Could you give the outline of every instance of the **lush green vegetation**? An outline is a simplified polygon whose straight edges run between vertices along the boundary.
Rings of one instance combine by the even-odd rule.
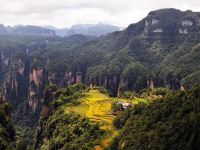
[[[141,103],[126,111],[117,117],[114,122],[115,127],[122,129],[119,137],[114,140],[112,147],[115,149],[125,149],[129,150],[136,149],[191,149],[199,149],[200,143],[199,134],[200,126],[200,86],[197,86],[187,91],[180,91],[176,92],[172,95],[170,94],[156,101],[151,102],[146,104],[145,103]]]
[[[117,136],[117,132],[114,128],[112,124],[113,118],[114,120],[114,115],[112,114],[111,107],[112,101],[115,101],[107,95],[103,93],[102,93],[96,89],[97,90],[89,90],[89,91],[85,93],[85,96],[80,98],[79,100],[80,104],[76,106],[67,106],[66,109],[66,113],[72,113],[79,114],[88,118],[92,123],[99,124],[101,129],[105,132],[106,132],[102,140],[99,139],[99,143],[97,144],[95,148],[98,150],[99,149],[108,148],[113,137]]]
[[[42,130],[44,130],[42,134],[43,134],[43,139],[36,139],[36,145],[38,141],[39,142],[43,141],[41,145],[39,146],[41,150],[42,149],[54,150],[55,149],[66,149],[70,150],[79,149],[90,149],[96,145],[98,144],[99,140],[103,134],[103,131],[100,130],[98,124],[91,124],[87,118],[74,114],[68,113],[64,113],[64,111],[59,109],[51,116],[50,116],[46,122],[42,118],[40,121],[40,125],[45,126]],[[37,129],[36,137],[39,136],[41,129]]]
[[[16,130],[17,144],[18,149],[24,149],[23,146],[30,150],[33,143],[33,137],[37,122],[41,111],[41,117],[36,136],[35,148],[53,149],[66,147],[72,149],[79,145],[82,149],[98,145],[98,148],[104,148],[103,143],[94,139],[99,138],[109,144],[116,130],[111,123],[115,117],[112,113],[111,105],[116,106],[116,101],[128,102],[136,106],[128,111],[117,113],[114,115],[119,115],[114,122],[115,126],[119,128],[123,128],[123,132],[126,136],[123,140],[123,136],[113,141],[113,146],[118,143],[125,148],[133,146],[130,140],[132,131],[136,132],[133,138],[138,135],[136,143],[147,142],[146,148],[155,149],[157,142],[164,143],[160,149],[170,144],[177,148],[190,145],[188,141],[194,142],[192,139],[197,136],[183,132],[183,141],[178,138],[180,129],[174,128],[169,132],[171,126],[182,125],[184,132],[187,128],[186,123],[192,123],[193,117],[189,111],[193,112],[192,97],[190,102],[187,91],[174,95],[169,89],[189,89],[195,84],[200,84],[200,46],[199,41],[200,17],[199,13],[188,11],[184,12],[174,9],[165,9],[154,11],[138,23],[130,25],[127,29],[94,39],[81,35],[75,35],[71,37],[62,38],[58,37],[18,35],[14,36],[0,36],[0,81],[1,93],[13,106],[13,110],[12,118]],[[15,142],[9,136],[5,136],[11,131],[7,131],[7,125],[11,126],[9,116],[2,111],[1,115],[6,124],[2,124],[2,142],[4,146],[10,148],[9,143]],[[188,27],[188,34],[179,34],[179,28],[183,28],[182,21],[187,20],[194,22],[192,26]],[[103,88],[99,88],[87,91],[85,86],[82,85],[68,86],[76,83],[77,74],[81,75],[81,82],[92,87],[98,86]],[[85,137],[78,137],[78,133],[70,132],[75,130],[80,130]],[[162,28],[164,33],[154,33],[153,31],[158,28]],[[163,130],[168,132],[168,139],[161,134]],[[70,130],[67,140],[62,134],[62,129],[66,134]],[[94,137],[90,134],[94,127],[97,130]],[[152,19],[160,20],[157,24],[153,26]],[[159,137],[160,140],[150,139],[150,136]],[[45,88],[49,83],[57,85]],[[66,122],[75,117],[77,121]],[[149,90],[154,87],[169,87]],[[102,129],[108,133],[102,136]],[[116,110],[122,110],[120,104]],[[176,136],[171,140],[172,132]],[[68,146],[69,142],[73,143],[72,147]],[[49,135],[47,129],[52,130]],[[139,144],[136,148],[142,149]],[[184,142],[185,135],[188,140]],[[186,104],[189,110],[185,110]],[[86,141],[91,140],[85,143],[80,141]],[[142,104],[137,104],[141,102],[145,102]],[[139,132],[141,129],[144,133]],[[198,105],[194,106],[198,109]],[[55,146],[51,143],[56,143]]]
[[[79,101],[79,104],[75,106],[68,105],[66,108],[66,113],[73,113],[81,115],[86,117],[89,118],[90,122],[99,124],[101,129],[105,132],[104,136],[100,144],[95,147],[97,150],[104,149],[108,149],[110,146],[110,144],[114,137],[118,136],[118,132],[113,125],[113,121],[116,116],[113,112],[113,104],[119,102],[128,102],[131,104],[136,104],[140,102],[144,102],[146,100],[141,98],[136,97],[127,99],[123,98],[110,97],[108,92],[104,89],[101,87],[95,87],[95,88],[85,92],[83,97],[80,97],[78,101]]]
[[[8,104],[1,104],[0,107],[0,149],[3,150],[14,150],[15,148],[15,132],[13,126],[11,122],[11,106]]]
[[[73,105],[78,105],[78,99],[84,96],[83,93],[86,87],[82,85],[76,85],[59,90],[54,86],[50,86],[46,88],[44,95],[44,100],[45,105],[43,109],[39,123],[36,132],[34,148],[37,149],[46,149],[50,150],[59,149],[67,149],[71,150],[78,149],[90,149],[95,146],[100,144],[100,140],[105,132],[99,128],[101,127],[96,123],[91,123],[89,119],[82,115],[74,113],[66,112],[65,108],[70,106],[71,107],[75,106]]]

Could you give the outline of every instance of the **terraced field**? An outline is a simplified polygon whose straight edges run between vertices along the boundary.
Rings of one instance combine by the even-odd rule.
[[[96,150],[100,150],[104,148],[108,148],[110,144],[111,139],[117,135],[118,133],[114,128],[112,124],[114,117],[111,112],[111,105],[113,101],[114,100],[109,97],[101,93],[97,90],[91,90],[85,94],[87,96],[79,100],[82,102],[77,106],[68,107],[66,108],[66,112],[70,112],[77,113],[83,115],[84,115],[90,119],[92,121],[90,122],[99,123],[101,128],[107,132],[106,136],[102,142],[102,145],[96,146],[95,148]]]
[[[109,96],[108,96],[99,92],[98,90],[89,90],[91,91],[87,92],[85,97],[80,99],[80,103],[81,102],[79,105],[75,106],[66,107],[66,112],[79,113],[77,114],[83,115],[89,118],[91,122],[98,123],[100,124],[101,129],[105,130],[106,131],[106,135],[103,140],[101,145],[95,147],[96,150],[100,150],[108,148],[112,139],[113,138],[118,135],[118,131],[114,128],[112,122],[115,116],[111,114],[111,105],[113,101],[129,101],[125,99],[110,98]],[[137,101],[143,101],[139,99],[132,101],[132,103],[137,103]]]

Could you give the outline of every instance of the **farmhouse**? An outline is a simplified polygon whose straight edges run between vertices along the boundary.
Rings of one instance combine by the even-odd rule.
[[[120,105],[120,103],[123,107],[123,109],[127,109],[131,107],[131,104],[130,103],[118,102],[117,105]]]

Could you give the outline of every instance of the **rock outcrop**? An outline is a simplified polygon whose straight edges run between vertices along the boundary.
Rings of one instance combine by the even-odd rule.
[[[41,97],[42,97],[43,90],[44,84],[43,86],[44,74],[44,69],[42,68],[35,68],[30,72],[29,79],[29,85],[28,98],[28,102],[30,109],[31,107],[33,111],[35,111],[37,107],[40,102]]]

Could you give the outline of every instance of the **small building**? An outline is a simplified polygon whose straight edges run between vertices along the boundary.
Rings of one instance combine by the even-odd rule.
[[[131,104],[130,103],[118,102],[117,101],[117,105],[121,105],[120,104],[124,107],[122,108],[125,109],[131,108]]]

